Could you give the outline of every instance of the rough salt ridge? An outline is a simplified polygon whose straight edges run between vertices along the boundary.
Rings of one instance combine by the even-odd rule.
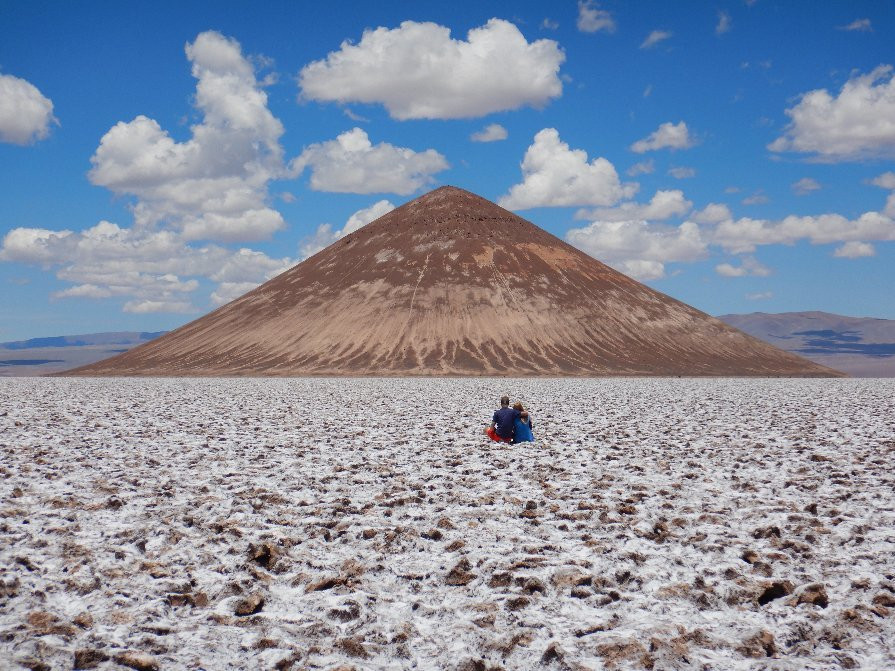
[[[0,379],[0,667],[33,669],[116,668],[206,669],[365,668],[776,669],[895,668],[895,480],[891,467],[895,443],[895,382],[876,380],[696,380],[688,379],[464,380]],[[533,411],[537,443],[510,447],[488,444],[480,434],[502,392],[519,398]]]

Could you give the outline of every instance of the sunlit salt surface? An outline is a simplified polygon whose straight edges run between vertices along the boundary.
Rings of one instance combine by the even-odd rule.
[[[538,380],[311,379],[275,380],[6,378],[0,389],[0,668],[92,668],[231,669],[313,668],[582,669],[886,669],[895,667],[895,380],[710,380],[674,379]],[[489,444],[482,433],[501,393],[522,401],[532,412],[537,443],[514,446]]]

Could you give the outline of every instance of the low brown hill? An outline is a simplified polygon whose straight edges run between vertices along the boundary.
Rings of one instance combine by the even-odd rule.
[[[753,338],[710,316],[628,278],[527,221],[485,199],[455,187],[441,187],[394,210],[236,300],[160,338],[118,356],[68,372],[77,375],[227,376],[232,375],[517,375],[522,376],[671,375],[832,376],[840,374]]]

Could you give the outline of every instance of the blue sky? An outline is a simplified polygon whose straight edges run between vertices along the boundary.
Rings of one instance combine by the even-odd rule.
[[[178,326],[228,301],[373,218],[439,185],[454,184],[493,200],[639,280],[709,313],[815,310],[894,319],[895,242],[895,2],[755,2],[378,3],[0,2],[0,340],[111,330],[158,330]]]

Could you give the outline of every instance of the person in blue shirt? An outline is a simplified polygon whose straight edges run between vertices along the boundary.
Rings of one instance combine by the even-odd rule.
[[[529,413],[525,410],[521,403],[516,403],[512,408],[519,412],[519,417],[514,420],[514,432],[513,443],[530,442],[534,442],[532,420]]]
[[[501,409],[495,410],[490,427],[486,430],[486,434],[492,441],[509,443],[513,442],[515,420],[519,418],[521,414],[519,411],[509,407],[510,400],[508,396],[501,396]]]

